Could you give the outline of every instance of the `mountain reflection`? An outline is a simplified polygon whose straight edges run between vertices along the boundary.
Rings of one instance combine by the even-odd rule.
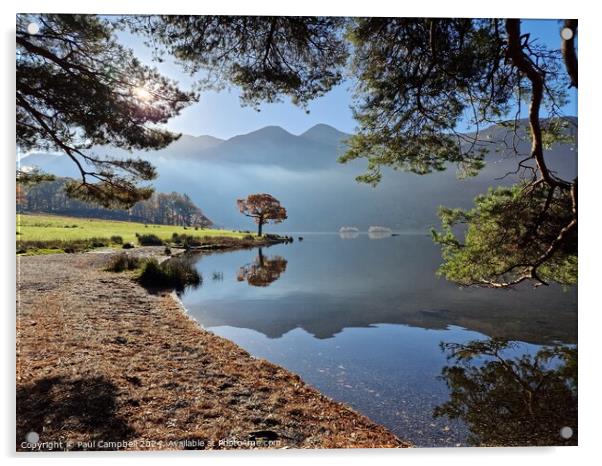
[[[264,256],[260,247],[255,261],[240,268],[237,274],[237,281],[246,281],[250,286],[266,287],[280,278],[281,274],[285,272],[287,264],[287,260],[280,256]]]
[[[308,235],[304,241],[262,249],[264,256],[284,256],[294,267],[287,265],[285,276],[267,287],[243,285],[245,293],[239,293],[241,282],[221,283],[206,279],[202,290],[189,290],[183,297],[184,303],[206,326],[227,326],[251,329],[271,338],[279,338],[298,327],[318,339],[332,338],[347,328],[369,328],[378,324],[397,324],[434,330],[444,330],[456,326],[490,336],[536,344],[577,343],[577,294],[575,288],[565,291],[555,286],[534,288],[526,286],[509,293],[505,290],[477,289],[462,289],[436,276],[435,272],[441,261],[440,249],[425,235],[404,235],[388,240],[373,240],[361,232],[355,240],[343,240],[337,235]],[[256,249],[198,256],[198,270],[207,278],[218,269],[226,276],[237,277],[246,282],[245,275],[251,275],[251,285],[255,282],[261,266],[261,257]]]
[[[469,444],[481,446],[534,446],[577,445],[577,348],[567,346],[544,347],[535,354],[511,358],[505,356],[504,351],[512,349],[514,345],[506,340],[496,338],[483,341],[472,341],[465,344],[441,343],[442,350],[448,352],[448,360],[453,362],[442,370],[442,378],[450,389],[450,399],[435,408],[433,416],[464,420],[470,430]]]

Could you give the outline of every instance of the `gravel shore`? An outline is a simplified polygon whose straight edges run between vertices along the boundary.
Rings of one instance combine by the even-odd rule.
[[[17,257],[17,450],[139,450],[261,448],[361,448],[409,446],[386,429],[346,406],[330,399],[305,383],[296,375],[267,361],[254,358],[235,344],[204,329],[188,316],[173,293],[150,293],[133,281],[131,273],[113,273],[102,270],[112,253],[91,253]],[[164,248],[136,248],[135,254],[159,255]]]

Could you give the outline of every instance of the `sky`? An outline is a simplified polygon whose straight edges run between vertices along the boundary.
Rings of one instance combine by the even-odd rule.
[[[220,92],[206,91],[201,94],[199,102],[192,105],[183,110],[180,115],[170,120],[167,126],[170,130],[195,136],[202,135],[210,135],[225,139],[241,134],[245,134],[270,125],[280,126],[294,134],[300,134],[316,124],[325,123],[347,133],[354,133],[356,126],[350,107],[352,100],[352,81],[348,80],[331,90],[328,94],[311,102],[308,113],[303,109],[292,104],[285,97],[282,103],[262,104],[259,112],[250,107],[241,107],[237,89],[224,90]],[[155,66],[165,75],[177,81],[184,89],[192,86],[194,80],[173,63],[168,61],[161,63],[152,62],[150,50],[144,46],[139,38],[122,32],[120,36],[121,41],[132,48],[137,56],[145,63]],[[524,20],[522,26],[523,32],[529,32],[549,47],[560,48],[559,23],[555,20]],[[563,109],[566,115],[577,115],[577,98],[576,91],[572,91],[570,104]]]

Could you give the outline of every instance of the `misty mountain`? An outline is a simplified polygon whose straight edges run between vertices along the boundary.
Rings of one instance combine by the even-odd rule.
[[[289,219],[282,224],[268,227],[268,231],[336,231],[344,224],[366,230],[371,225],[381,225],[400,230],[425,231],[429,226],[438,224],[437,209],[441,206],[469,208],[475,196],[487,191],[488,187],[515,183],[518,178],[515,172],[519,160],[528,154],[530,145],[525,129],[525,121],[520,121],[517,139],[511,128],[495,125],[480,131],[478,137],[479,143],[489,148],[485,167],[477,177],[459,180],[454,166],[445,171],[422,176],[384,168],[382,181],[376,188],[355,182],[355,177],[363,172],[366,166],[365,159],[342,165],[336,159],[346,151],[345,141],[350,136],[326,124],[317,125],[297,136],[277,126],[270,126],[225,140],[207,136],[184,136],[163,150],[150,152],[138,151],[133,154],[115,148],[95,147],[90,151],[96,154],[119,157],[138,156],[150,161],[157,167],[159,177],[153,183],[158,191],[187,193],[216,224],[232,228],[251,229],[255,226],[236,209],[236,199],[257,192],[267,192],[278,198],[287,209]],[[34,165],[56,175],[77,177],[75,166],[66,156],[46,153],[33,153],[21,159],[21,166]],[[577,169],[577,151],[569,144],[557,144],[545,154],[552,169],[565,178],[575,176]],[[577,119],[570,119],[575,128],[569,131],[576,131]],[[510,148],[517,148],[518,155]]]

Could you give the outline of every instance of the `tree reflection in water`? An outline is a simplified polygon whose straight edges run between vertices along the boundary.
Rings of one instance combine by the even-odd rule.
[[[466,423],[471,433],[468,442],[473,445],[488,446],[522,446],[577,445],[577,348],[565,346],[544,347],[535,354],[512,358],[504,357],[504,351],[517,346],[505,340],[495,338],[483,341],[472,341],[466,344],[441,343],[441,349],[448,353],[448,360],[454,362],[442,370],[442,378],[450,389],[450,400],[434,408],[434,417],[446,416],[451,419],[461,419]],[[573,429],[571,438],[566,438],[570,432],[566,427]]]
[[[282,273],[286,270],[287,260],[280,256],[263,256],[262,248],[259,248],[258,255],[255,261],[240,268],[237,274],[237,281],[245,281],[252,286],[266,287],[279,278]]]

